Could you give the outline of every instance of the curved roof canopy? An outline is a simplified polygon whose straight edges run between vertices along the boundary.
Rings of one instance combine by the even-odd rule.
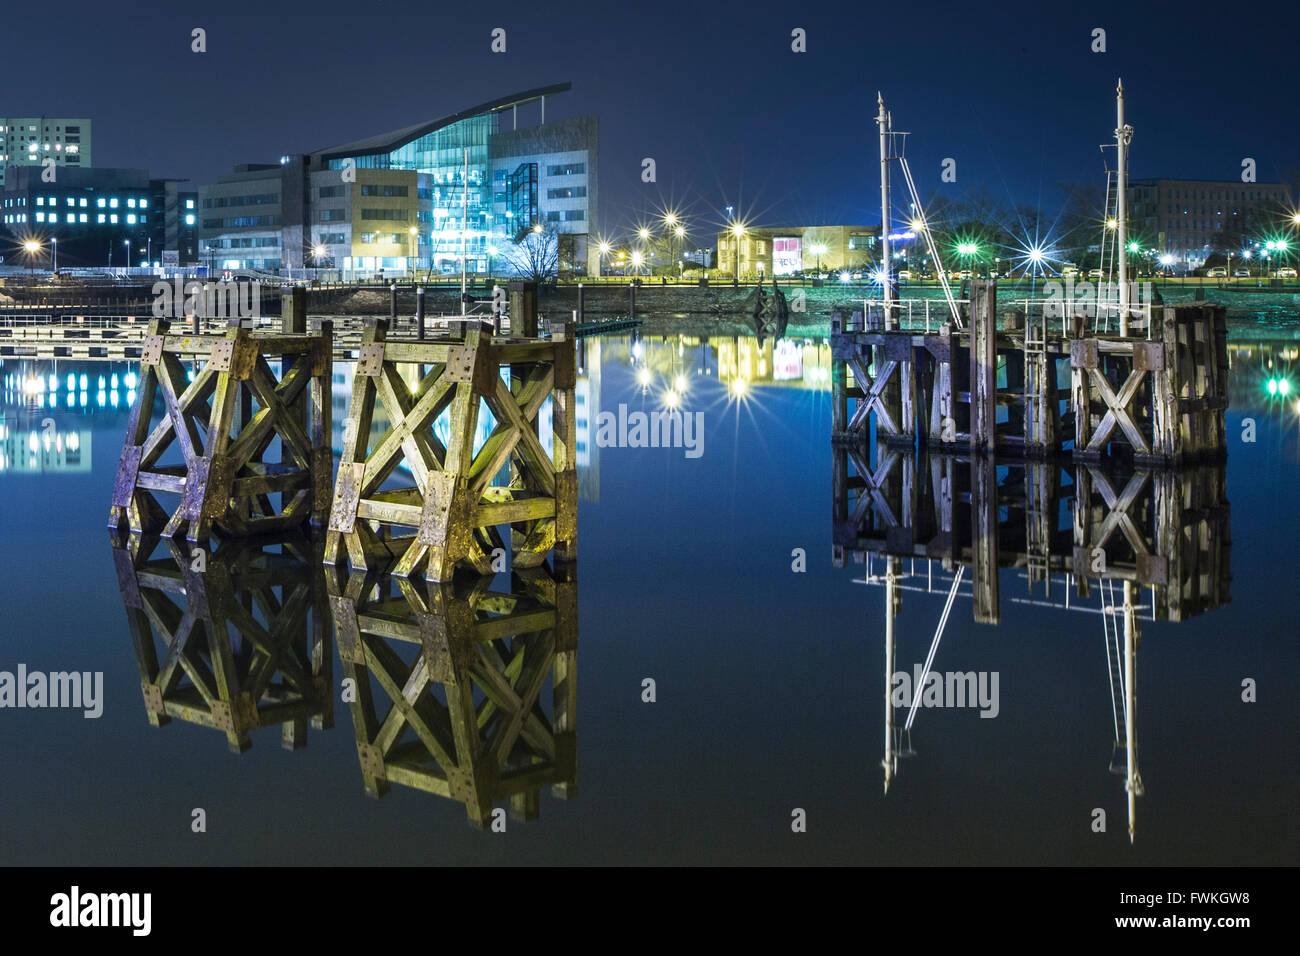
[[[394,151],[430,133],[470,117],[517,106],[570,90],[572,83],[564,82],[509,95],[438,119],[359,140],[319,150],[311,154],[314,160],[322,164],[332,160]]]

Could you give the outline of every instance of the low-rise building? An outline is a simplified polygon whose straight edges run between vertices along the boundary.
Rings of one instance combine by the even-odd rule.
[[[821,225],[817,226],[742,226],[739,236],[734,228],[718,233],[716,268],[745,276],[780,276],[825,271],[859,270],[874,262],[878,251],[880,227],[855,225]]]

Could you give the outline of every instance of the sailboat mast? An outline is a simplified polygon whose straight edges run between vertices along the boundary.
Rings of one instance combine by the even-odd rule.
[[[1117,126],[1115,132],[1117,147],[1117,209],[1116,250],[1118,257],[1118,278],[1119,318],[1120,334],[1126,337],[1129,333],[1129,318],[1130,298],[1128,281],[1126,228],[1127,224],[1127,204],[1128,150],[1133,130],[1125,122],[1125,109],[1123,85],[1121,78],[1117,85]]]
[[[876,120],[879,128],[880,144],[881,176],[880,196],[881,200],[881,276],[882,290],[885,309],[885,324],[889,327],[893,297],[889,236],[890,232],[889,149],[888,139],[889,121],[882,94],[878,92],[878,112]]]

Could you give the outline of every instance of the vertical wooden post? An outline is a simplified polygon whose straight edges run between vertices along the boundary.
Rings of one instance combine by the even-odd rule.
[[[838,343],[845,330],[845,317],[842,311],[837,310],[832,313],[830,330],[832,341],[831,368],[832,399],[831,408],[831,427],[832,437],[845,434],[847,422],[847,364],[841,352],[842,345]]]
[[[973,282],[970,341],[970,387],[971,407],[970,446],[973,453],[994,452],[996,440],[996,376],[997,366],[996,341],[996,283],[986,280]]]
[[[300,286],[296,286],[281,296],[281,332],[287,334],[306,334],[307,327],[306,289]]]

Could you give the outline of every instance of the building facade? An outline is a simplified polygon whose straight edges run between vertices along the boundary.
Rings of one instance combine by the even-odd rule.
[[[92,164],[92,121],[85,118],[31,117],[0,117],[0,189],[5,185],[9,169],[16,167],[42,167],[47,159],[53,159],[57,175],[60,168],[90,168]]]
[[[1293,214],[1291,190],[1286,184],[1158,179],[1131,181],[1128,191],[1129,233],[1142,245],[1171,256],[1187,268],[1197,268],[1213,250],[1236,251],[1244,244],[1281,228]]]
[[[67,168],[59,172],[53,182],[47,182],[40,166],[12,167],[0,195],[0,216],[7,239],[2,252],[6,263],[28,264],[51,269],[56,261],[61,268],[118,266],[193,262],[197,247],[196,193],[180,189],[180,180],[151,179],[146,170],[105,168],[93,169]],[[35,253],[25,247],[34,242]],[[190,259],[180,258],[186,249]]]
[[[596,231],[598,122],[594,115],[545,123],[545,100],[571,87],[566,83],[505,97],[443,118],[310,153],[281,157],[280,164],[250,164],[200,190],[200,252],[215,269],[273,270],[312,267],[336,269],[353,278],[411,271],[458,275],[463,258],[468,273],[502,272],[514,243],[539,228],[558,247],[561,264],[578,273],[596,269],[596,247],[586,239]],[[541,103],[542,124],[523,128],[516,126],[519,106]]]
[[[716,268],[734,273],[738,267],[741,276],[781,276],[820,271],[861,270],[876,260],[880,227],[853,225],[823,225],[819,226],[745,227],[739,238],[730,230],[718,233]]]

